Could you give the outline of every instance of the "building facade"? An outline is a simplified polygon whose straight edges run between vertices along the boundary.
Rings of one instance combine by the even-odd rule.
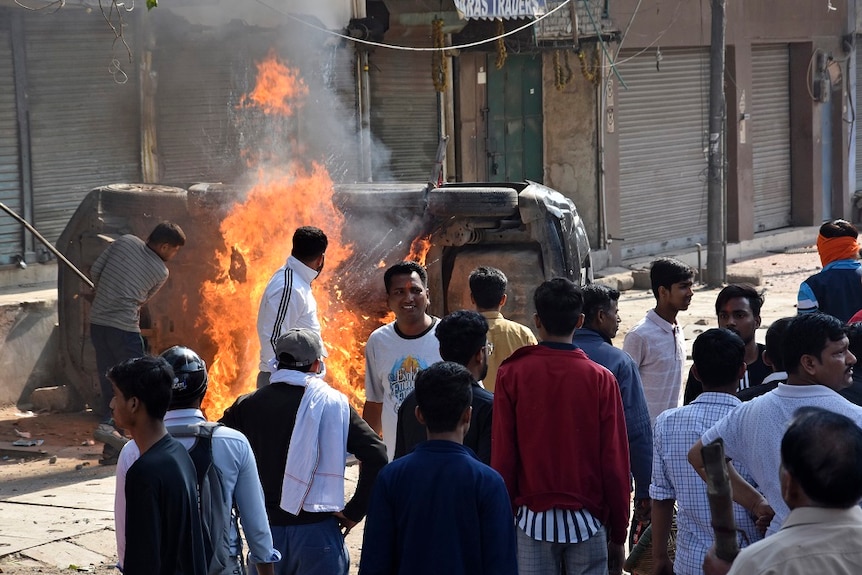
[[[325,161],[335,181],[427,181],[444,149],[445,178],[455,181],[535,180],[555,188],[576,202],[593,244],[610,264],[706,242],[710,4],[670,0],[592,0],[467,3],[500,10],[466,17],[462,0],[445,0],[433,11],[424,0],[333,0],[310,3],[323,11],[300,22],[282,3],[196,2],[180,0],[151,11],[129,11],[120,29],[129,49],[117,41],[94,2],[69,3],[55,13],[25,11],[10,0],[0,0],[0,199],[54,242],[88,190],[112,182],[148,182],[184,186],[203,181],[237,182],[245,176],[248,154],[277,146],[284,157],[300,154]],[[862,188],[862,146],[858,146],[857,91],[862,76],[859,17],[854,0],[762,0],[728,3],[725,87],[726,241],[732,243],[751,239],[758,233],[856,215],[851,195]],[[274,51],[298,70],[309,91],[309,105],[291,123],[292,141],[269,142],[266,125],[242,112],[242,98],[254,85],[257,64]],[[17,263],[51,262],[53,256],[12,219],[0,219],[0,268],[14,270]],[[506,12],[511,5],[532,7],[532,14]],[[429,48],[451,46],[442,58]]]

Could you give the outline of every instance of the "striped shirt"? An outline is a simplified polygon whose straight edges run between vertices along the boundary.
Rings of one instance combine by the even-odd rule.
[[[552,509],[542,512],[531,511],[527,506],[523,505],[518,508],[516,515],[516,523],[521,530],[535,540],[556,543],[579,543],[587,540],[598,532],[604,526],[587,509],[574,510]]]
[[[111,327],[124,331],[139,333],[140,308],[163,286],[169,275],[168,269],[159,255],[147,246],[143,240],[133,235],[123,235],[107,247],[92,265],[90,274],[95,286],[95,297],[89,315],[90,324]]]

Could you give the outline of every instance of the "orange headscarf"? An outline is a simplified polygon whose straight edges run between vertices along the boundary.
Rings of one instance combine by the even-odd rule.
[[[818,235],[817,242],[817,248],[823,267],[837,260],[846,259],[857,259],[859,255],[860,246],[856,238],[846,236],[827,238],[822,235]]]

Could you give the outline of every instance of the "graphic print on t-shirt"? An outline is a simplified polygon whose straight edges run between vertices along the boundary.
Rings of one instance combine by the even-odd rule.
[[[396,361],[389,373],[388,377],[389,385],[389,393],[392,399],[393,412],[397,414],[399,408],[404,399],[409,395],[414,388],[414,380],[417,373],[422,369],[428,367],[427,363],[410,355],[408,355]]]

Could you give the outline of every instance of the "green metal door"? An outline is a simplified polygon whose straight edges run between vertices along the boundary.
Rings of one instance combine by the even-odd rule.
[[[520,181],[526,179],[542,183],[543,177],[542,112],[542,60],[540,55],[509,55],[502,69],[498,70],[494,64],[496,54],[488,57],[488,107],[487,126],[488,136],[486,144],[489,180],[495,182]]]

